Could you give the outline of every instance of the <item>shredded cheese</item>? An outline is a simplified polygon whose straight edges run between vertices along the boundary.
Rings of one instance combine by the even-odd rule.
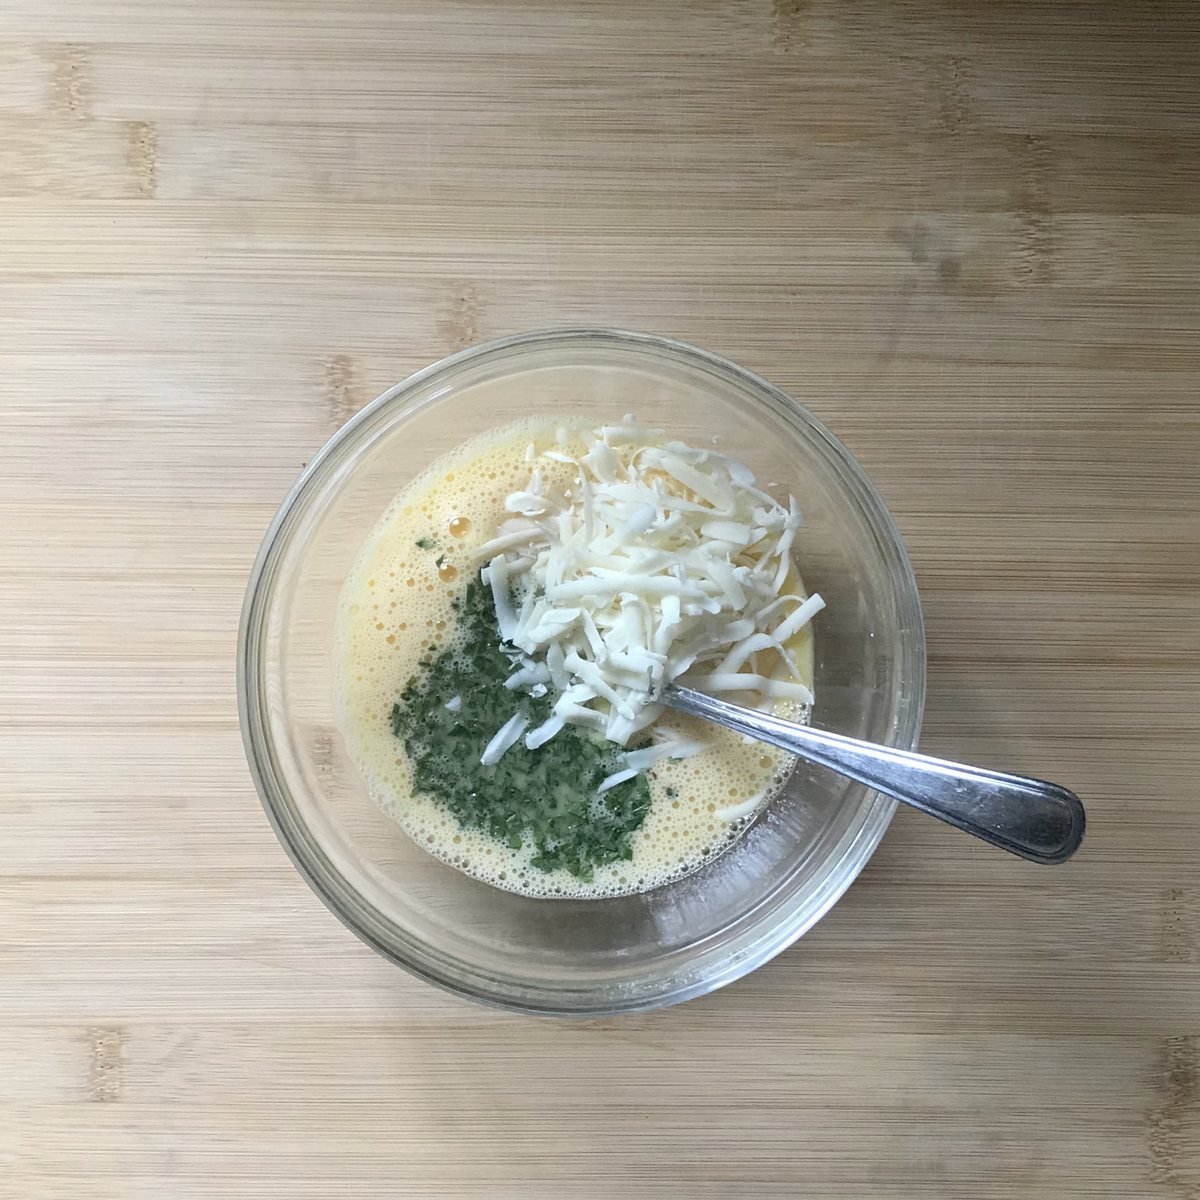
[[[491,739],[485,748],[480,759],[481,764],[487,766],[494,765],[520,738],[528,724],[528,718],[516,712]]]
[[[524,736],[529,749],[541,746],[569,723],[593,728],[621,746],[658,719],[662,689],[674,681],[711,691],[744,693],[764,708],[779,698],[812,703],[786,644],[825,606],[819,594],[803,600],[784,592],[801,513],[792,496],[785,507],[759,488],[749,468],[723,454],[665,440],[662,431],[640,428],[629,418],[587,435],[585,452],[578,457],[565,453],[566,437],[555,448],[527,454],[530,481],[507,499],[508,518],[481,550],[502,636],[511,649],[514,671],[506,686],[545,694],[549,686],[557,692],[553,717]],[[694,753],[703,746],[662,743],[624,755],[625,765],[601,783],[604,791],[678,750]],[[483,761],[495,761],[524,734],[524,725],[514,716],[489,743]],[[572,465],[575,479],[560,494],[544,486],[538,459]]]

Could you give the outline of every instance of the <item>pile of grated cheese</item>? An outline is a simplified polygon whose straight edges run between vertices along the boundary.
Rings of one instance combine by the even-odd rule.
[[[795,596],[790,552],[802,518],[793,497],[786,508],[757,486],[751,470],[725,455],[664,439],[664,431],[638,427],[628,415],[623,422],[584,434],[584,453],[572,456],[563,430],[557,448],[527,451],[530,481],[505,501],[510,516],[479,552],[493,596],[499,628],[515,668],[505,686],[541,697],[555,690],[553,716],[532,730],[518,714],[501,727],[484,752],[482,762],[495,762],[519,740],[536,750],[568,724],[590,727],[623,747],[662,713],[661,692],[672,681],[710,693],[741,693],[742,700],[767,709],[780,700],[812,703],[786,643],[825,606],[820,596]],[[623,769],[605,780],[601,789],[620,783],[664,757],[683,757],[704,747],[672,740],[624,754]],[[573,467],[573,481],[560,491],[543,484],[539,456]]]

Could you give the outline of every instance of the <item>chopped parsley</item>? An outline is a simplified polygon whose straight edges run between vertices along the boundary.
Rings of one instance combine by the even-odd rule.
[[[437,548],[438,544],[435,538],[429,536],[425,536],[416,540],[416,546],[423,550],[429,551]]]
[[[616,747],[572,725],[535,751],[518,742],[493,766],[480,765],[483,748],[514,711],[521,711],[534,727],[552,715],[553,695],[535,698],[502,686],[515,669],[501,642],[489,587],[476,577],[456,607],[460,634],[453,647],[420,659],[421,670],[407,683],[391,713],[392,732],[402,740],[413,769],[413,787],[444,805],[465,828],[476,828],[515,850],[533,843],[532,865],[547,872],[562,868],[584,881],[591,881],[595,867],[632,858],[632,836],[643,823],[650,804],[649,785],[642,774],[597,795],[596,788],[606,776],[619,768]],[[445,705],[456,696],[461,702],[453,712]]]

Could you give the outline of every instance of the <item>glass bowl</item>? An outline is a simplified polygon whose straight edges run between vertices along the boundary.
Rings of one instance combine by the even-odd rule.
[[[774,494],[797,496],[806,519],[794,552],[806,584],[829,602],[815,627],[815,726],[907,749],[917,742],[924,697],[924,635],[915,581],[899,533],[875,490],[847,449],[797,403],[759,377],[709,352],[654,336],[615,331],[565,330],[522,335],[467,349],[393,387],[347,422],[311,461],[270,525],[250,579],[238,642],[238,690],[243,737],[255,782],[280,839],[317,894],[363,940],[403,967],[462,996],[530,1012],[595,1015],[646,1009],[697,997],[741,977],[792,944],[832,906],[865,865],[893,816],[894,802],[834,774],[799,762],[779,796],[730,849],[694,874],[644,894],[600,900],[533,899],[495,889],[463,874],[420,849],[372,801],[334,725],[332,630],[338,593],[362,543],[391,499],[436,457],[483,431],[529,416],[582,416],[612,423],[626,413],[696,445],[712,444],[747,463]]]

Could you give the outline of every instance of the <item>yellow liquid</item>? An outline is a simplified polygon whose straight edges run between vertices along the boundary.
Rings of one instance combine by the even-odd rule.
[[[504,889],[538,897],[598,898],[645,891],[694,871],[728,847],[777,792],[787,768],[787,755],[696,719],[667,712],[654,728],[706,743],[708,748],[690,759],[660,762],[647,773],[652,806],[632,841],[633,859],[596,868],[588,883],[563,870],[546,872],[529,864],[536,851],[528,844],[515,851],[477,830],[463,828],[437,801],[413,791],[410,763],[389,722],[393,704],[432,647],[442,651],[455,637],[456,619],[451,606],[484,564],[475,552],[508,516],[503,501],[529,482],[528,445],[580,453],[585,449],[569,425],[566,446],[557,441],[562,424],[524,421],[472,440],[436,461],[393,500],[366,541],[342,589],[336,620],[335,698],[339,727],[375,801],[424,849],[476,878]],[[812,643],[807,627],[788,644],[805,683],[811,685]],[[537,464],[548,486],[563,486],[576,468],[540,458]],[[786,589],[803,596],[799,577],[794,572]],[[425,550],[416,543],[431,540],[437,545]],[[497,713],[497,727],[511,715]],[[801,716],[780,706],[782,715]]]

